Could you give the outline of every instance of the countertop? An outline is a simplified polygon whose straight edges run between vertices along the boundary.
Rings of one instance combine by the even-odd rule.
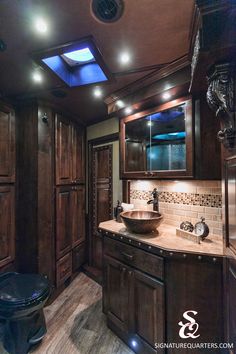
[[[212,256],[224,256],[223,247],[223,237],[210,235],[203,241],[199,244],[192,241],[183,239],[182,237],[176,236],[176,227],[163,223],[159,226],[158,231],[153,233],[144,235],[131,233],[127,230],[123,223],[119,223],[114,220],[111,220],[100,223],[99,228],[105,231],[125,237],[132,240],[132,239],[144,244],[162,249],[167,251],[180,252],[186,252],[202,254],[206,254]]]

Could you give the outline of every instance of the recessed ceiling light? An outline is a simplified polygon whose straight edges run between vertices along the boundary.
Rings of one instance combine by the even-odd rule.
[[[40,72],[39,71],[35,71],[32,76],[33,80],[38,83],[41,83],[43,80],[43,78]]]
[[[98,98],[102,96],[102,90],[98,87],[96,87],[93,92],[94,96]]]
[[[125,109],[125,113],[128,114],[132,113],[132,111],[133,111],[131,107],[128,107]]]
[[[38,32],[44,34],[48,31],[48,25],[46,21],[42,18],[37,18],[35,21],[35,27]]]
[[[124,106],[124,102],[122,100],[118,100],[116,103],[116,104],[119,108],[123,108]]]
[[[165,92],[162,96],[164,100],[165,99],[166,100],[170,98],[171,96],[169,92]]]
[[[125,52],[121,54],[120,57],[120,62],[123,64],[128,64],[130,61],[130,57],[129,53]]]

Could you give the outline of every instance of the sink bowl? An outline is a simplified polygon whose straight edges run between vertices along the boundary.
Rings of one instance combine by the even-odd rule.
[[[122,220],[126,227],[128,231],[139,234],[143,234],[150,233],[156,230],[163,220],[163,216],[158,212],[154,211],[132,210],[130,211],[125,211],[120,214]]]

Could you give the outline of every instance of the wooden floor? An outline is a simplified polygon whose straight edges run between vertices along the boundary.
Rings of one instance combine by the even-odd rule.
[[[65,291],[49,306],[45,308],[45,314],[48,332],[41,345],[37,348],[31,351],[32,354],[132,354],[133,352],[117,337],[107,328],[105,318],[102,312],[102,293],[101,286],[89,278],[85,274],[81,273],[79,275]],[[0,346],[0,354],[5,353]]]

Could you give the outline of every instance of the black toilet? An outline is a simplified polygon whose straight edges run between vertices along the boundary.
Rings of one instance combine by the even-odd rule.
[[[50,286],[49,282],[43,275],[36,274],[5,273],[0,275],[0,314],[1,338],[4,348],[11,354],[26,354],[32,346],[40,342],[46,333],[46,325],[43,311],[43,307],[50,294]]]

